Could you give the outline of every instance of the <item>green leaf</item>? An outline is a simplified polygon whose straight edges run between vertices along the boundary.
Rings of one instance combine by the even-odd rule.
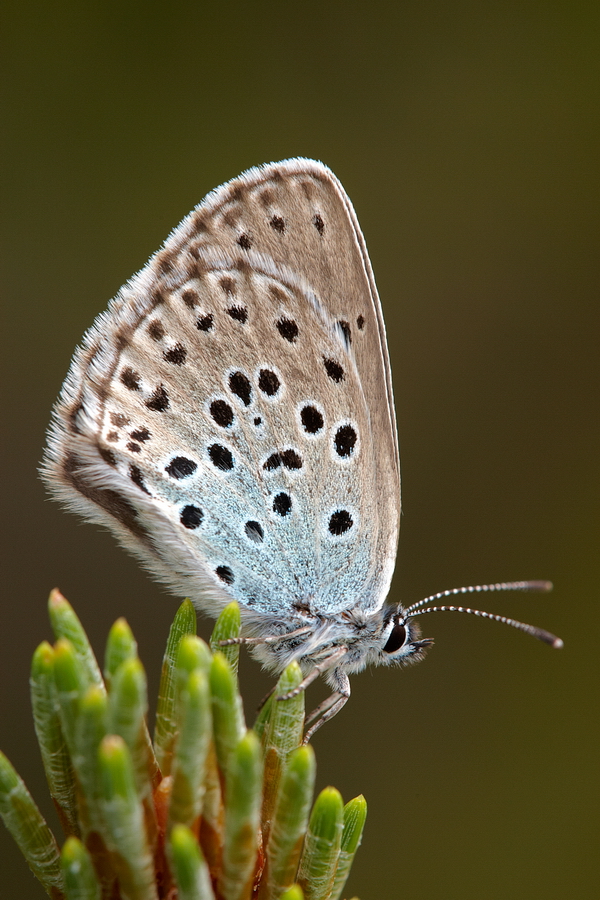
[[[61,726],[72,758],[75,747],[75,732],[80,700],[89,687],[94,686],[103,693],[103,689],[90,680],[85,667],[75,649],[68,639],[60,638],[57,642],[54,649],[54,676]]]
[[[170,824],[181,823],[191,828],[200,814],[205,787],[204,776],[207,753],[212,737],[212,725],[211,702],[206,674],[197,668],[188,677],[186,686],[180,691],[179,710],[180,732],[176,743],[172,770],[173,784],[169,812]]]
[[[76,790],[72,762],[63,731],[57,706],[57,700],[54,676],[54,651],[48,642],[43,642],[35,651],[32,661],[30,681],[30,689],[35,728],[50,793],[56,807],[62,827],[66,834],[80,835],[80,831],[77,816]]]
[[[131,754],[139,792],[142,797],[147,796],[160,780],[160,773],[148,731],[146,721],[148,707],[146,674],[138,657],[125,660],[113,675],[113,687],[109,695],[109,732],[120,735],[125,741]]]
[[[221,646],[221,641],[240,638],[241,620],[238,602],[232,601],[221,612],[215,624],[210,641],[210,645],[213,653],[220,651],[226,658],[236,678],[238,670],[240,648],[239,644]]]
[[[187,681],[188,675],[198,668],[206,674],[208,674],[212,660],[212,653],[206,642],[196,635],[187,634],[183,636],[178,647],[176,662],[176,667],[183,684]]]
[[[175,879],[178,889],[178,900],[214,900],[214,894],[211,883],[209,872],[196,839],[190,829],[183,825],[174,825],[169,842],[169,854]]]
[[[101,888],[96,876],[90,855],[79,839],[70,836],[64,844],[61,856],[61,863],[67,900],[101,900]]]
[[[55,648],[44,642],[34,653],[31,672],[31,691],[36,729],[51,790],[67,833],[71,832],[61,858],[54,838],[13,767],[0,753],[0,811],[32,868],[54,900],[155,900],[177,890],[178,900],[215,900],[212,885],[218,885],[220,900],[339,900],[363,829],[366,810],[365,798],[357,797],[343,808],[340,794],[331,787],[321,792],[308,819],[315,776],[313,748],[302,745],[304,694],[277,701],[300,684],[303,675],[296,664],[289,665],[257,719],[263,737],[246,730],[236,674],[226,656],[236,665],[238,648],[212,651],[194,633],[195,613],[189,600],[181,605],[171,629],[164,659],[156,733],[163,774],[158,767],[147,729],[147,684],[134,637],[122,618],[110,630],[105,657],[106,691],[83,629],[68,603],[56,591],[51,598],[51,613],[58,638]],[[235,604],[225,609],[213,633],[213,646],[239,633],[239,610]],[[164,851],[161,836],[166,831]]]
[[[355,854],[361,841],[367,812],[367,805],[363,794],[348,802],[344,808],[344,822],[341,841],[340,852],[331,895],[331,900],[339,900],[351,869]]]
[[[19,846],[31,870],[54,900],[64,897],[64,887],[58,846],[52,833],[23,782],[4,754],[0,752],[0,814],[7,828]]]
[[[127,745],[132,756],[140,743],[141,734],[147,711],[147,689],[145,672],[141,663],[138,658],[132,658],[123,662],[113,675],[113,682],[109,697],[108,711],[109,715],[108,723],[108,732],[120,735]]]
[[[153,858],[150,852],[145,830],[143,808],[136,791],[133,769],[129,752],[122,738],[110,734],[101,742],[98,757],[101,791],[101,806],[105,837],[117,876],[122,895],[129,900],[158,900]]]
[[[285,891],[281,896],[281,900],[304,900],[304,896],[302,891],[299,885],[293,885]]]
[[[269,724],[272,711],[272,704],[276,702],[275,693],[275,689],[272,689],[262,701],[252,728],[259,738],[264,742],[265,734]]]
[[[157,759],[163,778],[170,774],[172,761],[173,748],[177,730],[176,715],[176,672],[175,667],[179,643],[185,634],[196,634],[196,616],[193,605],[187,598],[179,607],[170,630],[163,662],[158,701],[154,734],[154,746]]]
[[[328,787],[321,792],[314,805],[310,819],[298,872],[297,880],[303,890],[306,900],[328,900],[331,892],[339,856],[344,816],[342,797],[335,788]]]
[[[224,817],[224,808],[222,788],[222,777],[218,766],[214,742],[212,739],[209,747],[205,763],[204,794],[200,827],[200,840],[207,863],[212,877],[216,880],[221,869]]]
[[[314,753],[310,745],[299,747],[291,756],[282,778],[268,841],[266,866],[259,893],[259,900],[277,900],[288,886],[295,880],[303,840],[307,825],[314,787],[316,767]]]
[[[293,662],[283,672],[276,687],[268,725],[263,734],[263,743],[265,758],[265,785],[262,812],[263,834],[264,840],[268,841],[268,833],[282,774],[287,764],[290,754],[301,745],[303,736],[305,699],[304,690],[292,698],[279,700],[277,698],[294,690],[302,681],[302,671],[297,663]]]
[[[217,757],[220,769],[226,776],[228,769],[229,759],[245,730],[241,700],[238,693],[237,680],[224,654],[219,651],[213,655],[209,677],[212,702],[213,728]]]
[[[225,900],[249,900],[252,888],[258,843],[263,772],[262,750],[258,738],[250,730],[239,741],[232,755],[226,781],[225,837],[223,851],[223,868],[219,884],[220,892]]]
[[[78,704],[78,714],[75,724],[75,731],[72,756],[73,765],[77,775],[80,797],[80,819],[85,837],[92,831],[98,831],[101,826],[99,811],[100,788],[98,770],[98,748],[107,731],[107,696],[94,684],[86,692]]]
[[[125,660],[115,672],[112,681],[112,689],[109,694],[109,732],[121,736],[127,745],[131,757],[138,796],[143,803],[149,843],[153,848],[158,838],[158,828],[152,790],[157,787],[160,781],[160,773],[146,724],[146,716],[148,704],[146,676],[142,665],[137,657]]]
[[[74,731],[72,760],[77,779],[77,792],[79,803],[79,824],[85,842],[94,846],[94,862],[103,893],[107,895],[111,892],[114,879],[114,874],[102,832],[103,824],[101,809],[100,786],[98,764],[98,751],[100,743],[106,734],[107,718],[107,696],[97,685],[92,685],[79,700]]]
[[[105,652],[104,675],[106,686],[110,690],[113,677],[120,665],[127,660],[137,658],[137,643],[125,618],[121,617],[115,621],[109,632]]]
[[[85,632],[72,607],[57,589],[51,592],[48,603],[50,621],[57,640],[65,639],[70,642],[79,660],[88,685],[95,684],[104,690],[105,686],[97,661]]]

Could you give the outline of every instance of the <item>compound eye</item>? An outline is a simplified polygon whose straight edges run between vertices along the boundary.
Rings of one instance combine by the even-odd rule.
[[[407,634],[405,626],[401,622],[397,622],[392,629],[386,644],[383,648],[383,651],[390,654],[395,652],[402,648],[406,641]]]

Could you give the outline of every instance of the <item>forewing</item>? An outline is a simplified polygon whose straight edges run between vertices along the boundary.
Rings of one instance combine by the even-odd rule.
[[[390,373],[381,311],[363,239],[349,200],[334,175],[322,165],[308,160],[293,160],[252,170],[213,192],[174,231],[163,247],[123,289],[89,331],[74,361],[56,410],[44,471],[53,491],[92,520],[103,522],[161,578],[214,614],[231,596],[258,613],[279,616],[306,608],[326,614],[361,605],[365,610],[380,606],[388,589],[395,556],[399,508],[399,471]]]

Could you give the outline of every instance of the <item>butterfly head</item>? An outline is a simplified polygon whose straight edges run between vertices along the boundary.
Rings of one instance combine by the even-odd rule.
[[[349,673],[359,672],[368,665],[402,665],[418,662],[424,658],[426,651],[433,643],[432,639],[421,639],[419,627],[415,620],[407,615],[405,609],[400,605],[388,605],[368,616],[358,609],[344,615],[345,623],[338,626],[338,635],[345,631],[343,643],[347,651],[339,666]]]
[[[417,662],[424,658],[427,650],[434,642],[429,638],[420,639],[420,628],[406,613],[402,607],[397,607],[388,607],[384,609],[384,625],[381,635],[381,643],[378,662],[383,665],[402,664]]]
[[[414,618],[433,612],[448,611],[465,613],[499,622],[525,632],[555,648],[562,648],[562,640],[546,630],[500,615],[468,607],[444,604],[438,605],[440,600],[464,594],[512,591],[548,591],[553,586],[548,581],[519,581],[465,587],[442,592],[428,597],[406,608],[400,605],[384,607],[369,617],[362,618],[354,610],[348,617],[354,627],[354,637],[346,641],[349,650],[341,665],[347,672],[358,672],[368,664],[382,665],[405,664],[420,661],[433,643],[433,639],[420,639],[420,630]]]

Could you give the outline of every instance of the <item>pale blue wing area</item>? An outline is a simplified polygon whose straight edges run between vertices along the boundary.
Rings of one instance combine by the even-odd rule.
[[[317,162],[296,160],[252,170],[215,191],[185,219],[143,270],[126,285],[89,332],[74,361],[55,413],[45,471],[55,493],[87,516],[106,525],[162,579],[213,613],[231,596],[258,614],[285,616],[306,608],[325,616],[358,606],[366,611],[380,607],[387,593],[395,559],[400,502],[398,456],[388,357],[381,311],[364,243],[352,206],[335,176]]]

